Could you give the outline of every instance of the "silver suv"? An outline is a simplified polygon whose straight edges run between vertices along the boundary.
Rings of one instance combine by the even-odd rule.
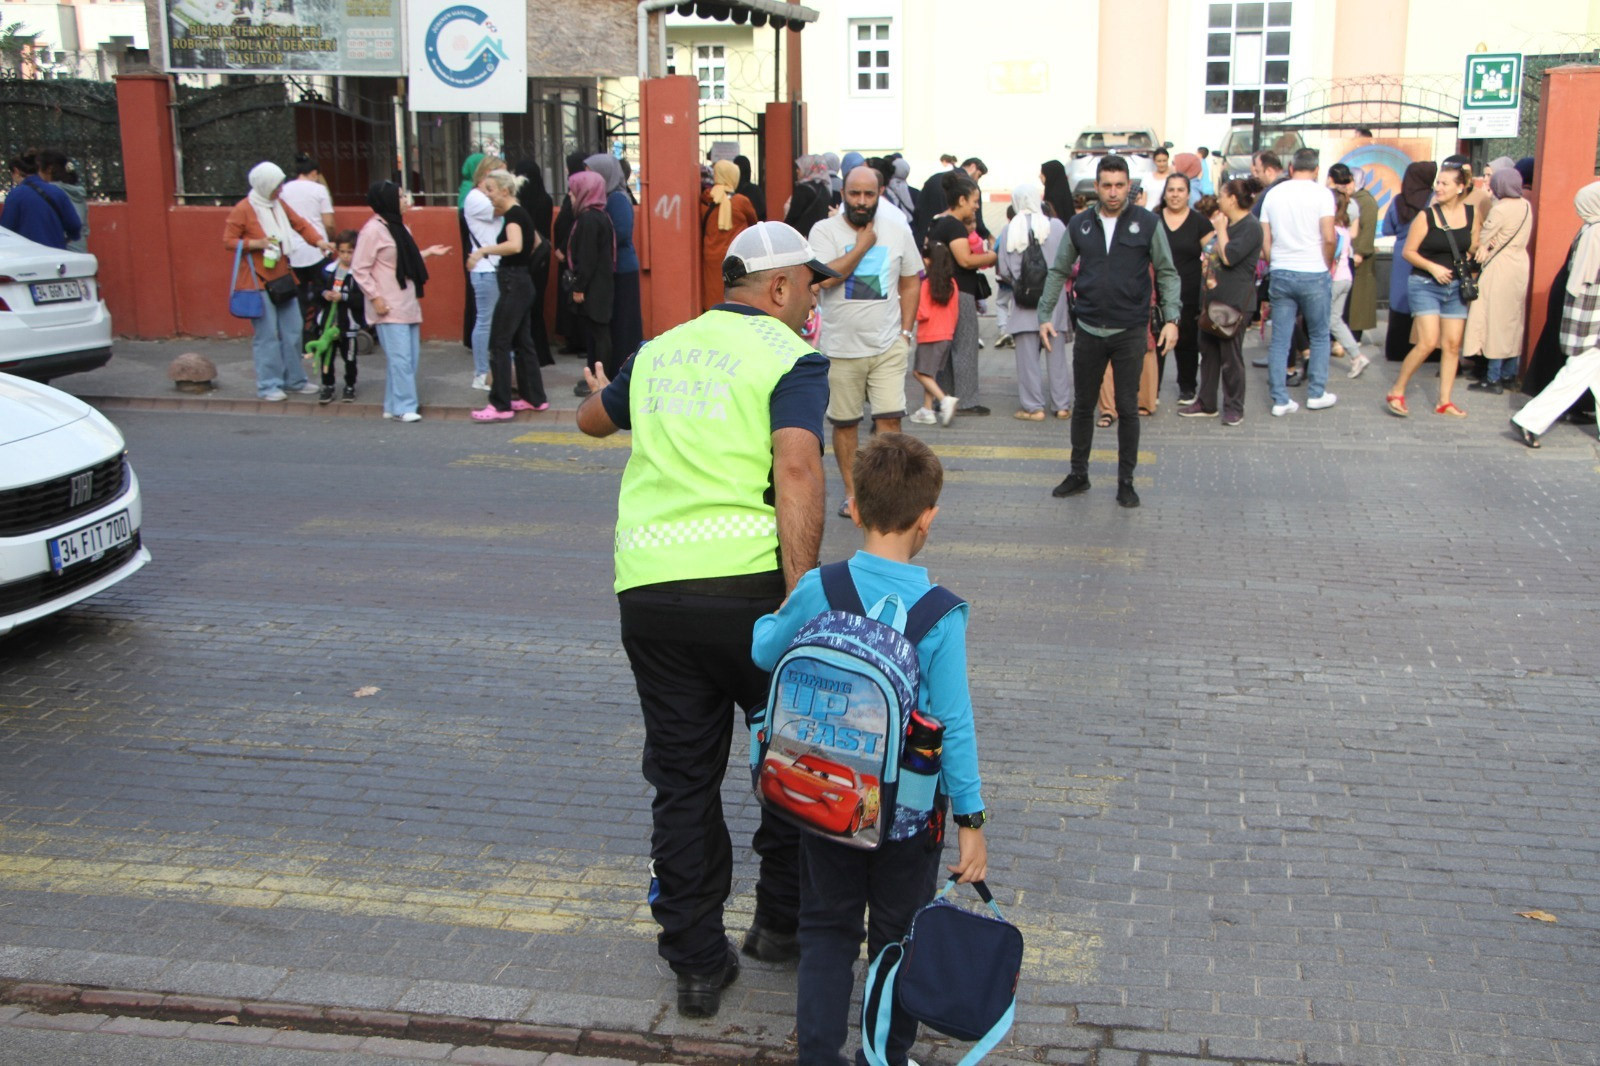
[[[1154,172],[1153,154],[1158,147],[1171,147],[1159,139],[1153,129],[1126,127],[1088,127],[1081,132],[1072,146],[1072,155],[1066,169],[1073,195],[1095,199],[1095,174],[1099,159],[1115,153],[1128,161],[1130,182],[1148,182]]]

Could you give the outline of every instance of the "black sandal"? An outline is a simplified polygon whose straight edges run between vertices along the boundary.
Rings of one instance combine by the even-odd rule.
[[[1515,435],[1527,448],[1536,449],[1541,447],[1539,436],[1516,423],[1512,420],[1510,424]]]

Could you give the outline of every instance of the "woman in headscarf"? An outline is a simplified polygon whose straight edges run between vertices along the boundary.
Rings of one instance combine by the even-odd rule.
[[[723,301],[722,263],[735,236],[759,220],[750,201],[736,192],[739,177],[737,168],[730,160],[720,160],[713,165],[714,185],[702,193],[702,310],[708,310]]]
[[[584,332],[585,318],[575,313],[570,291],[565,284],[558,284],[557,329],[563,338],[561,353],[583,355],[587,348]],[[554,223],[551,237],[553,258],[558,279],[564,275],[566,249],[574,221],[569,194],[564,194],[561,206]],[[571,175],[586,170],[584,152],[575,152],[566,156],[566,169],[569,182]]]
[[[525,180],[516,196],[528,213],[534,230],[542,238],[530,257],[529,273],[536,288],[530,325],[539,367],[553,365],[545,316],[545,297],[551,278],[551,227],[554,210],[553,200],[545,186],[541,167],[535,159],[525,158],[517,164],[514,173]]]
[[[411,205],[411,199],[395,182],[387,181],[372,184],[366,198],[374,213],[359,232],[351,273],[364,294],[368,321],[375,325],[378,339],[385,352],[387,372],[383,418],[410,422],[419,421],[416,375],[420,349],[421,299],[429,276],[424,259],[448,254],[450,248],[442,243],[420,249],[401,216]]]
[[[806,155],[796,160],[797,179],[784,218],[785,223],[806,237],[817,222],[829,217],[831,205],[826,165],[820,156]]]
[[[587,343],[586,366],[602,368],[608,378],[616,377],[618,361],[612,348],[610,327],[613,311],[617,242],[606,206],[606,180],[598,173],[581,171],[568,178],[568,189],[574,220],[566,251],[567,269],[573,275],[571,288],[575,315],[585,321],[584,333]]]
[[[1550,382],[1512,418],[1512,429],[1526,446],[1539,448],[1539,438],[1586,393],[1592,398],[1600,400],[1600,180],[1579,189],[1573,201],[1582,224],[1568,258],[1565,281],[1558,275],[1551,295],[1561,297],[1560,311],[1546,323],[1545,334],[1555,331],[1565,364]]]
[[[1413,221],[1428,205],[1438,168],[1433,161],[1411,162],[1403,175],[1401,193],[1393,198],[1384,222],[1384,231],[1395,236],[1395,248],[1403,248]],[[1396,254],[1392,259],[1390,276],[1388,324],[1385,342],[1386,359],[1391,362],[1403,362],[1411,349],[1412,318],[1407,288],[1412,266],[1400,255]]]
[[[897,157],[892,160],[891,176],[885,189],[887,198],[905,214],[908,223],[916,217],[916,200],[908,184],[909,164],[903,157]]]
[[[841,170],[841,157],[836,153],[828,152],[819,157],[825,166],[830,194],[833,198],[842,198],[843,179],[847,169]]]
[[[320,387],[307,379],[301,352],[303,322],[296,284],[288,262],[286,247],[291,231],[326,254],[334,248],[313,226],[278,199],[286,177],[282,169],[272,162],[261,162],[249,172],[250,193],[234,205],[225,222],[223,242],[229,253],[238,253],[241,264],[230,287],[239,289],[264,288],[264,314],[253,320],[253,358],[259,399],[276,402],[286,400],[286,392],[317,393]]]
[[[1530,274],[1527,247],[1534,228],[1532,208],[1522,196],[1521,175],[1510,165],[1491,171],[1490,188],[1495,199],[1480,232],[1480,243],[1476,258],[1482,267],[1478,299],[1470,304],[1462,353],[1488,359],[1484,380],[1471,382],[1469,390],[1501,394],[1517,375],[1523,350],[1525,310]]]
[[[1064,165],[1059,160],[1051,159],[1041,165],[1040,180],[1044,188],[1042,202],[1050,204],[1056,217],[1066,223],[1075,213],[1073,196]]]
[[[759,220],[766,220],[766,203],[763,190],[752,181],[752,164],[748,157],[741,155],[735,157],[734,162],[739,169],[740,181],[736,191],[750,201],[755,210]]]
[[[585,162],[588,170],[601,176],[606,190],[605,210],[611,221],[615,240],[613,308],[610,321],[611,351],[617,365],[626,360],[643,343],[643,334],[639,261],[633,241],[635,221],[633,201],[626,190],[621,162],[610,154],[602,153],[588,157]],[[588,385],[581,381],[574,391],[580,395],[587,395]]]
[[[1015,214],[997,240],[997,275],[1011,285],[1014,293],[1021,277],[1024,256],[1032,242],[1038,243],[1047,264],[1053,263],[1061,240],[1066,232],[1063,220],[1046,217],[1042,209],[1042,184],[1026,181],[1014,185],[1010,193]],[[1041,371],[1041,351],[1035,302],[1031,308],[1018,303],[1006,320],[1006,328],[1014,342],[1020,408],[1013,417],[1037,422],[1046,418],[1045,389]],[[1070,360],[1065,343],[1056,344],[1043,356],[1049,379],[1049,407],[1060,420],[1070,416],[1074,385]],[[1069,328],[1065,298],[1057,302],[1051,324],[1062,334]]]

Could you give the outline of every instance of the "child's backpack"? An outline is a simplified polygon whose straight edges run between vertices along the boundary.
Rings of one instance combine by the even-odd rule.
[[[1028,244],[1023,253],[1020,270],[1013,284],[1013,300],[1017,306],[1031,309],[1037,307],[1044,293],[1049,267],[1041,246],[1030,227],[1028,235]]]
[[[864,610],[846,561],[821,567],[821,582],[829,608],[804,625],[774,667],[767,704],[752,720],[750,765],[753,785],[762,805],[802,829],[849,846],[872,850],[887,840],[909,839],[928,826],[939,778],[937,765],[920,764],[923,772],[901,767],[905,737],[915,710],[920,673],[916,644],[945,616],[965,602],[948,590],[936,585],[907,610],[896,595],[885,596],[870,611]]]
[[[976,1042],[957,1066],[974,1066],[1005,1037],[1012,1025],[1024,946],[1022,933],[1005,919],[983,880],[972,883],[994,917],[960,907],[946,898],[958,880],[953,874],[935,899],[916,913],[904,940],[887,944],[869,967],[862,1003],[862,1053],[869,1066],[885,1066],[892,1011],[896,1006],[924,1025],[961,1040]]]

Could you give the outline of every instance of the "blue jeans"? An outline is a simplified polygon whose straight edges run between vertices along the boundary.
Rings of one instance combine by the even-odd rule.
[[[499,297],[498,275],[496,271],[473,272],[469,275],[474,293],[476,318],[471,336],[474,373],[478,376],[485,376],[490,370],[490,342],[493,313]]]
[[[387,369],[384,410],[395,416],[416,412],[418,405],[416,378],[420,349],[420,324],[399,324],[381,323],[376,326],[378,339],[385,352]]]
[[[1328,375],[1331,346],[1329,327],[1332,295],[1331,275],[1327,271],[1311,272],[1287,271],[1275,268],[1271,272],[1269,294],[1271,305],[1272,338],[1269,353],[1269,386],[1273,405],[1282,405],[1291,401],[1286,382],[1288,355],[1297,312],[1304,317],[1311,351],[1307,375],[1307,398],[1316,399],[1324,395]]]
[[[263,397],[276,390],[301,388],[306,384],[307,376],[302,361],[301,343],[303,326],[301,308],[297,298],[279,306],[263,294],[264,314],[253,321],[253,337],[252,348],[258,396]]]
[[[797,1066],[845,1066],[842,1050],[853,1021],[849,1006],[856,962],[864,934],[868,942],[869,959],[875,959],[884,946],[904,937],[916,912],[933,898],[941,854],[925,833],[909,840],[883,843],[876,851],[862,851],[803,833],[800,838],[800,904],[798,934],[800,953],[796,995]],[[897,1008],[893,1011],[886,1059],[902,1066],[918,1032],[916,1021]],[[869,917],[863,930],[863,912]],[[859,1052],[855,1062],[865,1064]]]

